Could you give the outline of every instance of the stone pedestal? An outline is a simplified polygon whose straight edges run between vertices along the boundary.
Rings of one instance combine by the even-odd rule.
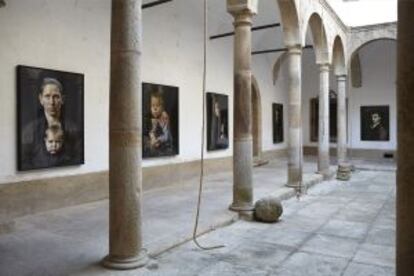
[[[145,265],[147,260],[146,255],[142,248],[142,203],[141,136],[141,80],[140,76],[141,62],[142,25],[141,6],[142,2],[138,0],[113,0],[112,5],[111,53],[110,101],[109,174],[109,254],[101,263],[108,268],[124,270],[136,268]]]
[[[338,88],[337,101],[337,153],[338,165],[347,161],[347,131],[346,120],[347,116],[346,103],[346,87],[347,77],[344,75],[340,76],[337,76],[337,86]]]
[[[227,5],[228,11],[233,15],[234,19],[235,34],[234,39],[234,125],[233,156],[233,201],[229,209],[242,213],[252,212],[254,208],[253,203],[253,185],[252,180],[253,158],[252,119],[252,92],[251,88],[252,84],[251,63],[251,35],[252,17],[255,13],[257,9],[257,5],[247,0],[236,1],[228,0]]]
[[[302,125],[302,110],[301,79],[302,69],[301,71],[302,53],[302,47],[299,45],[288,47],[289,74],[288,77],[288,181],[287,186],[289,187],[300,188],[302,184],[303,156]]]
[[[318,144],[318,173],[322,174],[325,179],[329,178],[329,168],[330,164],[329,147],[330,140],[329,129],[329,64],[320,64],[320,80],[319,103],[319,121]]]
[[[398,137],[397,162],[397,225],[396,276],[408,276],[413,274],[414,268],[414,195],[414,107],[414,50],[414,1],[398,0],[398,19],[397,78],[398,87],[397,91]]]
[[[340,163],[339,165],[338,163],[337,178],[338,180],[347,181],[349,181],[351,177],[351,174],[352,168],[351,164],[347,163]]]

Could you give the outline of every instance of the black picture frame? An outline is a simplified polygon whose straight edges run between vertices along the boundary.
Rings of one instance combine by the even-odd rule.
[[[228,103],[228,96],[223,94],[208,92],[206,95],[207,103],[206,107],[207,117],[207,150],[211,151],[227,149],[229,146],[229,136]]]
[[[142,112],[143,110],[142,123],[142,154],[143,158],[152,158],[159,157],[174,156],[179,154],[179,87],[149,83],[142,83]],[[156,109],[152,110],[151,105],[156,106]]]
[[[337,101],[337,93],[331,89],[329,93],[329,129],[330,143],[337,143],[337,127],[338,129],[337,122],[338,124],[337,110],[338,106]],[[310,142],[318,142],[319,130],[319,98],[310,98],[310,117],[309,115],[310,121]],[[348,99],[346,99],[346,110],[348,110]],[[346,120],[348,121],[348,111],[347,116]]]
[[[274,144],[283,143],[284,139],[284,123],[283,108],[283,104],[276,103],[272,103],[272,113],[273,133],[273,142]]]
[[[361,116],[361,141],[390,141],[389,128],[390,123],[389,114],[389,105],[383,105],[379,106],[360,106]]]
[[[84,164],[84,74],[21,65],[17,65],[16,70],[17,92],[17,171],[24,171],[55,167],[78,165]]]

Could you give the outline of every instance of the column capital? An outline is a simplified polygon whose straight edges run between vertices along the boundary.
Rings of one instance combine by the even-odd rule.
[[[291,45],[287,46],[287,50],[289,55],[301,55],[302,53],[302,46],[299,44],[295,44],[297,45]]]
[[[248,12],[240,12],[242,13],[234,14],[233,13],[234,19],[234,24],[233,22],[234,27],[243,26],[252,26],[252,16],[254,15]]]
[[[328,63],[322,63],[318,64],[319,66],[319,68],[321,72],[326,71],[330,71],[330,64]]]
[[[252,16],[257,14],[258,6],[258,0],[227,0],[227,11],[235,17],[241,14],[249,15]]]
[[[337,80],[338,81],[346,81],[347,79],[347,75],[338,75],[336,76]]]

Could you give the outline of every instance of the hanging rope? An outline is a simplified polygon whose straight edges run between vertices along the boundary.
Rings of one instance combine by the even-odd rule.
[[[209,250],[216,249],[224,247],[224,245],[210,246],[202,246],[197,240],[197,231],[199,223],[201,205],[202,193],[203,189],[204,169],[204,153],[205,135],[204,137],[205,129],[205,111],[206,107],[205,100],[206,88],[207,60],[207,56],[208,26],[207,18],[208,14],[207,11],[208,7],[207,6],[208,0],[204,0],[204,28],[203,47],[204,51],[203,56],[203,69],[202,92],[202,123],[201,136],[202,134],[201,143],[201,149],[200,172],[199,185],[197,206],[196,211],[196,216],[194,226],[193,235],[192,239],[196,246],[203,250]]]

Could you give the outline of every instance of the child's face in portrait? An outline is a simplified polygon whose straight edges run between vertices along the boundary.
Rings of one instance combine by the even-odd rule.
[[[154,118],[159,118],[162,113],[163,109],[163,104],[162,106],[161,98],[159,97],[153,97],[152,95],[151,100],[151,113]]]
[[[162,112],[161,116],[161,120],[163,124],[168,124],[169,122],[169,118],[167,113],[166,112]]]
[[[63,136],[61,132],[54,132],[48,131],[46,132],[45,143],[47,152],[48,152],[53,155],[59,153],[62,148],[63,144]]]

